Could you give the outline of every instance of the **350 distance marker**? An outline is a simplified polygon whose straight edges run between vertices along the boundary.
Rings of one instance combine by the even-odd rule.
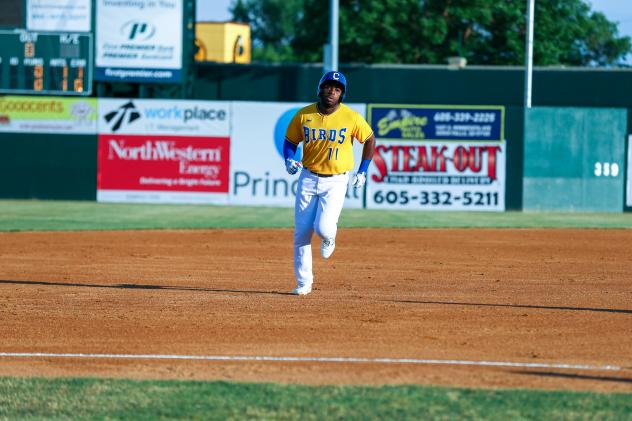
[[[458,194],[454,194],[449,191],[420,191],[417,195],[407,191],[399,191],[377,190],[374,194],[373,199],[376,204],[380,204],[384,203],[393,204],[406,205],[416,203],[423,205],[450,206],[455,204],[465,206],[498,206],[498,192],[465,191]]]

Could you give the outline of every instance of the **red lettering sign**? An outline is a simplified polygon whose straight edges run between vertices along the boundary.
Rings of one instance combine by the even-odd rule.
[[[150,191],[228,193],[229,187],[230,139],[223,137],[195,137],[151,135],[147,136],[104,134],[99,135],[97,190],[127,190]]]

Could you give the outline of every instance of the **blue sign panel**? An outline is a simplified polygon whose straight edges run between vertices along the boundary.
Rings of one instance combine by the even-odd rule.
[[[423,141],[427,140],[456,141],[502,141],[504,137],[504,106],[434,106],[410,105],[369,104],[368,117],[376,138],[383,140],[411,140]]]
[[[117,81],[149,83],[179,83],[183,75],[181,69],[137,69],[123,68],[97,67],[95,70],[95,79],[103,81]]]

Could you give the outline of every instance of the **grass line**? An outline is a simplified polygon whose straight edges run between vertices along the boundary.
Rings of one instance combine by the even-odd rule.
[[[205,419],[232,420],[243,419],[308,420],[457,419],[482,420],[532,419],[536,420],[619,420],[632,418],[632,394],[604,394],[584,392],[522,390],[489,390],[412,386],[384,386],[378,387],[356,386],[313,386],[182,381],[145,381],[102,379],[84,379],[0,378],[0,419],[136,419]]]
[[[293,228],[293,210],[289,208],[259,207],[233,207],[202,205],[107,204],[94,202],[17,200],[0,200],[0,231],[98,230],[235,228]],[[632,228],[632,213],[590,213],[458,212],[384,211],[376,210],[344,209],[340,219],[340,227],[442,228],[626,228]]]

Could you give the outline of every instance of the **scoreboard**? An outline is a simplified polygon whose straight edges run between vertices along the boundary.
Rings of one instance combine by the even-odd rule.
[[[91,33],[36,32],[23,30],[0,31],[0,93],[15,93],[57,95],[90,95],[92,88],[93,43]]]

